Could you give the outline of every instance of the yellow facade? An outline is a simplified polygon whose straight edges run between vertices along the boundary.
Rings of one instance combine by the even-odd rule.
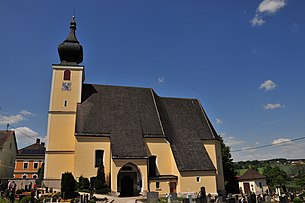
[[[13,173],[14,171],[16,154],[17,150],[15,136],[13,132],[11,137],[10,135],[2,147],[1,145],[0,152],[0,183],[2,179],[6,180],[12,178],[13,178]]]
[[[201,187],[204,186],[207,194],[209,193],[214,195],[217,194],[217,188],[216,177],[215,172],[211,171],[196,171],[192,172],[181,172],[181,176],[179,177],[180,183],[179,182],[181,192],[199,192]]]
[[[98,167],[95,167],[94,159],[95,155],[95,150],[104,150],[104,161],[103,159],[104,165],[104,170],[107,182],[109,183],[110,177],[111,156],[110,143],[110,138],[108,137],[91,137],[77,136],[76,139],[75,155],[74,172],[75,178],[79,178],[81,176],[91,178],[89,177],[96,176]]]
[[[212,161],[216,169],[218,192],[219,192],[225,188],[224,184],[223,169],[221,154],[221,146],[220,141],[216,140],[205,140],[204,142],[204,146],[208,153],[208,154]]]
[[[159,174],[162,173],[162,175],[167,174],[173,174],[173,171],[178,171],[178,170],[173,158],[172,153],[169,142],[164,138],[146,138],[145,141],[148,151],[148,155],[154,155],[157,157],[156,160],[157,170],[159,170]],[[178,172],[174,174],[178,175]],[[173,169],[177,169],[177,170],[173,170]]]
[[[160,180],[162,181],[151,181],[150,184],[150,191],[154,191],[159,193],[161,195],[165,195],[170,193],[170,181],[164,180]],[[159,184],[158,186],[157,188],[157,184]]]
[[[53,73],[51,90],[48,123],[47,148],[45,157],[46,161],[45,174],[44,174],[46,186],[54,187],[58,187],[63,172],[70,172],[74,173],[75,143],[76,143],[75,136],[75,129],[76,107],[77,103],[81,101],[81,91],[83,79],[83,74],[84,66],[75,66],[53,65]],[[70,77],[68,81],[63,77],[66,70],[70,71]],[[64,83],[70,83],[70,90],[63,90]]]

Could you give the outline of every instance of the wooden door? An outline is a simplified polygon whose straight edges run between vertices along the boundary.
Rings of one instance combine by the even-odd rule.
[[[176,182],[170,182],[170,193],[176,193]]]
[[[250,192],[250,184],[248,183],[243,183],[244,191],[244,192],[247,196]]]

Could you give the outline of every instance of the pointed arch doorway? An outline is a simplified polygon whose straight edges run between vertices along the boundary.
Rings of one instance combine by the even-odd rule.
[[[140,172],[137,166],[131,163],[127,163],[121,168],[117,176],[117,188],[119,193],[120,191],[120,197],[125,197],[138,196],[142,189],[142,177]]]

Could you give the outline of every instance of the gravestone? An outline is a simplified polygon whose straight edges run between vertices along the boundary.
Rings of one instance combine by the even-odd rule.
[[[172,201],[177,200],[177,193],[170,193],[169,196],[169,200]]]
[[[287,195],[283,195],[279,197],[280,203],[288,203],[288,199]]]
[[[158,202],[159,194],[158,192],[147,192],[147,203],[157,203]]]

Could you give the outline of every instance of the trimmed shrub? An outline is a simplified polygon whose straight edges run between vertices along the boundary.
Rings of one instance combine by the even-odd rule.
[[[293,203],[302,203],[302,200],[298,197],[297,197],[293,199]]]
[[[23,189],[18,189],[17,191],[16,189],[16,194],[21,194],[26,191]]]
[[[28,196],[21,198],[22,199],[18,202],[21,203],[29,203],[27,202],[31,201],[31,197],[29,196]]]
[[[98,190],[105,188],[106,181],[105,180],[104,166],[102,165],[100,166],[99,167],[97,173],[97,174],[94,185],[96,191],[100,191]]]
[[[75,189],[76,182],[72,173],[68,172],[67,172],[63,174],[62,173],[61,184],[61,197],[64,199],[71,199],[73,196]]]
[[[96,190],[96,194],[107,194],[111,191],[109,187],[106,187]]]
[[[77,182],[76,187],[78,190],[79,191],[81,191],[86,192],[90,190],[90,184],[89,179],[82,176],[79,177],[79,182]]]

